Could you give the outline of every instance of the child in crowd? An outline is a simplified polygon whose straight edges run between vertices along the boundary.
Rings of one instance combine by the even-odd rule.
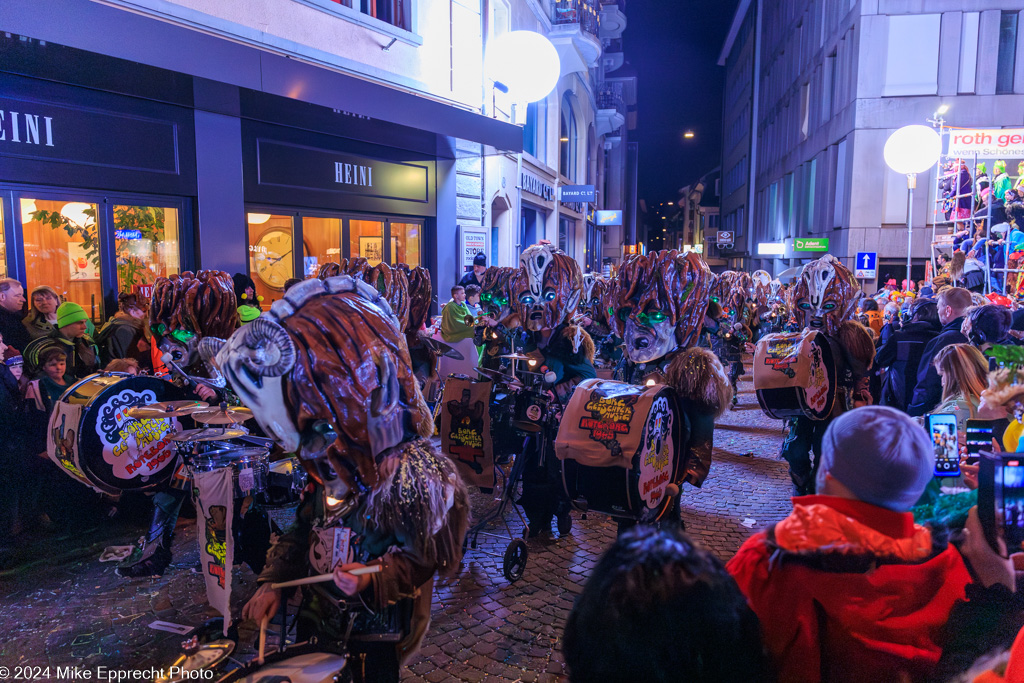
[[[36,410],[42,412],[48,416],[56,403],[61,397],[68,387],[65,377],[67,359],[64,350],[56,345],[39,352],[40,366],[44,374],[40,379],[30,382],[26,390],[26,398],[34,402]]]

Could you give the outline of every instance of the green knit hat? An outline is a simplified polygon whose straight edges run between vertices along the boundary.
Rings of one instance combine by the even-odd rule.
[[[79,304],[72,302],[64,302],[57,308],[57,327],[60,328],[78,322],[87,321],[88,317],[84,310]]]
[[[258,307],[246,305],[241,305],[237,308],[240,319],[243,323],[247,323],[260,317],[262,311]]]

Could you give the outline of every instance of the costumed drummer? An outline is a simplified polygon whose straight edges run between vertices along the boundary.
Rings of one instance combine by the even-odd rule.
[[[529,338],[523,351],[533,358],[532,371],[545,373],[544,382],[555,405],[548,407],[555,410],[565,405],[575,386],[585,379],[597,377],[593,363],[593,342],[582,328],[567,322],[578,306],[582,295],[582,279],[578,263],[549,243],[543,242],[527,248],[520,257],[520,272],[514,283],[514,303],[517,314]],[[557,518],[558,532],[563,535],[571,530],[570,503],[561,483],[559,464],[553,452],[553,434],[543,432],[536,438],[531,438],[532,451],[523,475],[523,494],[521,503],[528,520],[528,535],[532,537],[550,532],[552,519]]]
[[[728,407],[732,394],[725,371],[715,354],[708,349],[695,347],[709,309],[713,275],[698,254],[691,252],[682,255],[674,249],[634,256],[622,264],[607,296],[613,332],[624,340],[624,356],[642,371],[633,373],[638,382],[647,380],[668,385],[675,390],[680,410],[687,419],[689,428],[685,444],[679,444],[675,451],[685,456],[681,480],[675,483],[681,486],[686,481],[699,488],[707,476],[712,462],[714,422]]]
[[[828,337],[834,349],[837,383],[836,399],[832,411],[825,419],[815,420],[803,415],[790,419],[786,438],[782,447],[782,456],[789,464],[789,471],[796,496],[813,494],[823,435],[833,418],[863,403],[871,403],[867,388],[868,374],[873,360],[874,345],[866,328],[852,319],[861,295],[860,287],[850,271],[835,257],[827,255],[804,266],[792,295],[793,308],[799,328],[820,332]],[[755,366],[755,372],[762,370]]]
[[[194,274],[187,271],[179,275],[158,279],[154,285],[149,312],[149,321],[154,343],[154,360],[158,360],[158,355],[168,354],[172,362],[192,376],[205,376],[206,372],[198,351],[199,342],[204,336],[227,337],[238,327],[237,307],[231,277],[221,271],[200,271]],[[154,509],[149,530],[140,545],[115,570],[120,576],[133,578],[147,576],[162,575],[173,559],[171,550],[174,531],[181,505],[188,494],[188,478],[181,461],[171,466],[176,470],[170,481],[152,495]],[[201,400],[215,400],[218,394],[206,385],[194,383],[191,388]]]
[[[297,623],[299,641],[316,636],[319,648],[342,652],[347,645],[355,681],[398,681],[400,666],[416,649],[428,625],[434,574],[453,574],[459,565],[468,515],[467,492],[452,463],[431,445],[432,420],[411,367],[405,336],[387,301],[372,287],[349,276],[307,280],[293,287],[259,319],[239,329],[226,343],[206,341],[203,355],[215,357],[218,369],[276,443],[289,452],[297,452],[314,482],[304,492],[295,523],[271,548],[257,591],[243,609],[243,617],[261,621],[277,612],[283,596],[271,584],[333,571],[334,581],[305,586]],[[372,563],[384,566],[378,574],[357,576],[349,572]],[[349,638],[347,634],[349,606],[359,609]]]
[[[502,357],[522,348],[525,342],[522,336],[523,331],[514,310],[511,291],[512,283],[519,273],[519,269],[508,267],[490,267],[484,272],[480,300],[483,316],[483,324],[475,327],[474,344],[481,348],[480,359],[480,367],[503,372],[507,367],[509,360]]]

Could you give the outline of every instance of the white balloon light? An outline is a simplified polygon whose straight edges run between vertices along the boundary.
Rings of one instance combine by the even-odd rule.
[[[895,172],[903,174],[912,174],[923,173],[936,164],[941,153],[941,141],[939,136],[933,128],[921,125],[910,125],[901,128],[892,133],[885,144],[883,153],[886,164]]]
[[[517,101],[535,102],[544,99],[556,86],[560,73],[560,62],[557,51],[550,41],[543,35],[530,31],[510,31],[489,42],[485,58],[485,72],[488,78],[508,88],[510,97]]]
[[[247,213],[247,220],[249,224],[254,224],[259,225],[263,224],[267,222],[272,218],[271,214],[259,213]]]
[[[85,213],[85,211],[95,208],[92,204],[81,202],[69,202],[63,206],[60,213],[65,219],[78,226],[83,228],[95,223],[95,218]]]

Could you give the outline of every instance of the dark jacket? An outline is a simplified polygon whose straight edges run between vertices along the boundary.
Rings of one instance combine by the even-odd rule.
[[[888,369],[882,387],[881,403],[902,410],[906,410],[911,401],[916,384],[918,367],[926,346],[939,332],[931,323],[923,321],[912,321],[904,325],[902,329],[892,334],[879,350],[875,359],[875,366]]]
[[[30,334],[22,322],[23,316],[20,311],[12,313],[0,308],[0,335],[2,335],[3,341],[6,345],[13,347],[24,353],[26,348],[31,340]]]
[[[133,358],[140,361],[140,365],[145,365],[144,361],[148,360],[148,354],[139,351],[138,342],[144,338],[143,320],[134,318],[124,313],[119,313],[112,317],[108,321],[98,332],[95,341],[100,350],[101,361],[104,366],[112,360],[124,358]]]
[[[916,383],[908,410],[910,416],[922,416],[934,409],[940,402],[942,394],[941,380],[933,366],[934,359],[940,350],[951,344],[968,343],[968,339],[960,331],[963,321],[963,317],[959,317],[946,324],[938,335],[925,346],[918,366]]]
[[[478,279],[475,273],[471,270],[461,278],[459,282],[459,286],[465,287],[472,284],[473,285],[482,286],[482,279]]]

